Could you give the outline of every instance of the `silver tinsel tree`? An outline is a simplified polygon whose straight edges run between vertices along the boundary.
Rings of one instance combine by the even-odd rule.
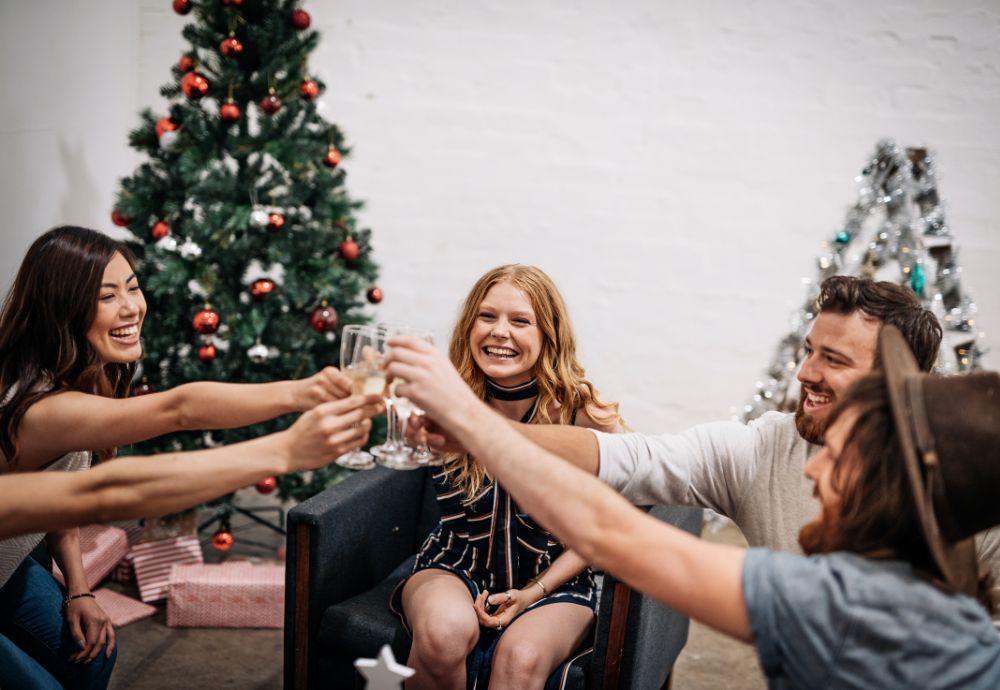
[[[836,231],[817,258],[817,277],[809,282],[803,306],[792,314],[789,332],[780,340],[771,363],[756,386],[755,394],[742,410],[742,419],[750,420],[770,410],[794,411],[799,388],[794,378],[803,353],[803,344],[815,314],[815,303],[822,280],[833,275],[863,276],[908,285],[939,318],[945,333],[936,368],[939,373],[961,373],[979,369],[984,347],[984,334],[977,328],[975,303],[962,284],[958,253],[938,195],[935,161],[925,148],[901,149],[891,139],[881,140],[856,180],[859,186],[857,202],[848,211],[844,226]]]

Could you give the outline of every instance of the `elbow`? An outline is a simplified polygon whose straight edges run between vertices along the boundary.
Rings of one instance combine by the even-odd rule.
[[[186,384],[177,387],[168,392],[172,396],[168,402],[167,412],[174,428],[178,431],[189,431],[202,429],[203,425],[194,412],[193,398],[196,393],[190,384]]]

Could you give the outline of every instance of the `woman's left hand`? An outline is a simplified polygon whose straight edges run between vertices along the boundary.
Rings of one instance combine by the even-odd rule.
[[[97,603],[95,599],[88,597],[80,597],[69,602],[66,608],[65,614],[68,626],[74,639],[80,647],[80,651],[70,657],[71,662],[90,662],[100,653],[102,645],[106,645],[105,650],[105,656],[110,657],[114,649],[115,643],[115,631],[109,617]]]
[[[351,394],[351,382],[349,378],[335,367],[328,366],[310,377],[293,382],[293,406],[297,411],[305,412],[322,403],[347,397]]]
[[[498,629],[505,627],[520,613],[534,602],[524,590],[512,589],[504,592],[490,595],[488,591],[482,592],[476,599],[474,605],[480,624],[484,627]],[[486,611],[486,605],[498,606],[492,615]]]

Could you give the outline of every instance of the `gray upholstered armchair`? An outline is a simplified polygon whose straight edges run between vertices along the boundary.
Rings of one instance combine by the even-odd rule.
[[[411,641],[387,606],[391,590],[411,569],[415,553],[440,516],[428,470],[401,472],[381,468],[359,473],[292,509],[288,517],[285,617],[285,689],[358,688],[363,682],[352,666],[357,657],[374,657],[382,645],[389,642],[398,661],[405,662]],[[600,688],[657,689],[666,687],[673,663],[687,639],[688,620],[606,574],[601,595],[593,651],[573,663],[566,688]],[[653,507],[654,516],[698,535],[702,522],[701,509]]]

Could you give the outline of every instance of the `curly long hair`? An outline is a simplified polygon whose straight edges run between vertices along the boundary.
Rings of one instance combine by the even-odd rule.
[[[564,299],[551,278],[538,267],[518,264],[498,266],[484,274],[474,285],[465,300],[454,328],[449,347],[449,357],[461,376],[478,396],[486,397],[486,376],[474,361],[470,336],[482,303],[491,288],[500,283],[509,283],[524,292],[531,303],[542,338],[541,347],[535,370],[539,392],[537,413],[533,423],[569,424],[577,411],[581,411],[600,427],[624,423],[618,411],[618,403],[601,401],[598,391],[585,376],[585,370],[577,359],[575,338]],[[484,485],[485,469],[468,454],[448,457],[444,469],[456,486],[461,489],[467,501],[473,501]],[[556,419],[551,416],[553,409],[557,411]]]
[[[864,556],[876,557],[881,554],[907,561],[942,590],[949,591],[921,530],[916,501],[904,468],[904,458],[891,408],[884,373],[869,374],[854,384],[830,413],[827,424],[831,425],[851,409],[858,414],[833,469],[831,480],[840,497],[840,504],[832,509],[824,505],[820,517],[803,527],[799,535],[800,545],[806,554],[848,551]],[[993,611],[996,603],[991,593],[992,579],[985,569],[978,583],[977,598],[989,612]]]
[[[117,252],[134,268],[136,258],[127,248],[100,232],[75,226],[61,226],[42,234],[28,249],[0,312],[0,449],[11,467],[16,466],[18,454],[17,429],[27,409],[42,398],[57,392],[73,390],[110,397],[125,397],[137,364],[105,364],[87,339],[87,332],[96,315],[98,295],[105,268]],[[98,454],[103,458],[113,454],[113,449],[103,449]]]

